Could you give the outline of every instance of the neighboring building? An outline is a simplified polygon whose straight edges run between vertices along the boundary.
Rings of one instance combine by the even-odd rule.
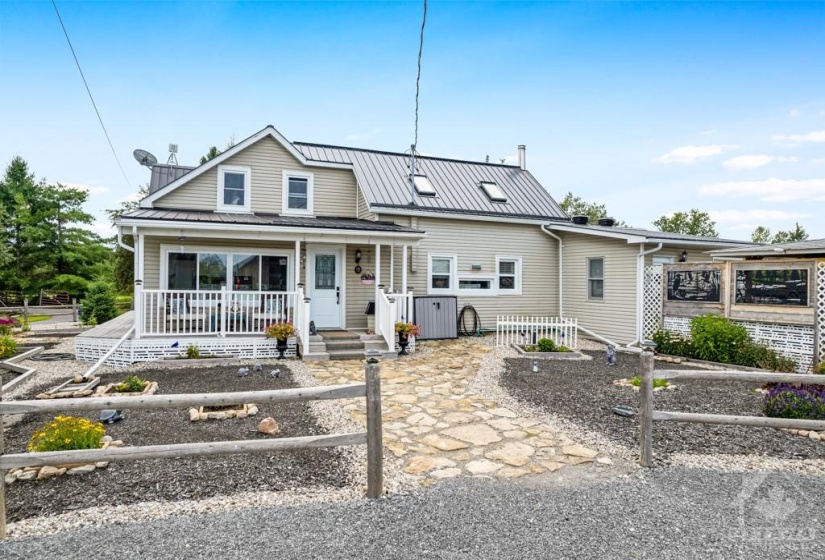
[[[624,345],[638,339],[640,294],[645,265],[676,258],[686,249],[691,260],[699,257],[698,251],[730,246],[733,242],[629,229],[573,225],[552,197],[526,169],[524,146],[519,146],[519,166],[416,156],[413,182],[409,154],[290,142],[270,125],[199,167],[154,165],[148,196],[118,222],[119,232],[135,236],[136,303],[134,316],[101,330],[91,331],[78,344],[78,356],[95,359],[124,335],[126,340],[118,353],[121,363],[174,355],[191,342],[203,350],[253,356],[272,356],[275,343],[260,335],[264,325],[276,320],[293,320],[301,330],[299,341],[291,341],[290,354],[299,342],[304,357],[320,359],[364,352],[356,340],[331,340],[323,331],[350,330],[366,345],[388,353],[395,349],[394,321],[412,321],[413,296],[456,296],[458,312],[468,304],[474,308],[484,329],[495,329],[497,315],[578,317],[582,327]],[[310,321],[321,336],[310,336]],[[637,256],[647,249],[644,264]]]

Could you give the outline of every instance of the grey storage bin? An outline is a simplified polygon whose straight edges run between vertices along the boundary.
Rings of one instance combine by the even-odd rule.
[[[457,328],[457,296],[422,296],[413,298],[414,322],[419,325],[421,332],[416,338],[420,340],[447,339],[454,339],[458,337]]]

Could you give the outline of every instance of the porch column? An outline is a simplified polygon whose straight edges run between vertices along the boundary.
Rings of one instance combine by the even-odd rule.
[[[392,244],[390,254],[390,269],[389,273],[390,277],[389,282],[389,290],[392,294],[394,291],[394,244]]]
[[[139,234],[138,229],[135,225],[132,230],[133,236],[133,255],[134,259],[133,272],[134,291],[133,296],[134,319],[133,323],[135,328],[134,339],[140,339],[143,327],[144,317],[143,315],[146,307],[143,303],[143,277],[142,273],[143,269],[143,236]]]
[[[381,276],[380,272],[381,266],[381,255],[380,244],[376,243],[375,246],[375,298],[376,312],[378,308],[378,291],[381,284]],[[376,324],[378,324],[378,317],[376,314]]]
[[[402,257],[401,268],[402,272],[401,277],[401,293],[405,296],[402,300],[404,303],[403,315],[406,322],[412,323],[412,317],[410,311],[412,307],[411,299],[407,297],[408,293],[407,287],[408,257],[408,245],[404,244],[402,248]]]
[[[298,289],[298,284],[300,284],[300,279],[301,257],[300,253],[301,249],[301,241],[296,239],[295,244],[294,281],[294,290],[297,291]]]

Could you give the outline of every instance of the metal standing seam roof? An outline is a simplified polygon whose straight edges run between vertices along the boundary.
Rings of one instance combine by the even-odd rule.
[[[164,164],[157,164],[151,167],[151,175],[148,194],[153,193],[170,183],[171,183],[194,169],[195,167]]]
[[[721,244],[742,246],[750,244],[747,241],[683,234],[636,228],[609,226],[588,225],[569,223],[557,224],[565,229],[571,229],[582,230],[582,232],[604,233],[606,234],[610,233],[638,237],[643,237],[650,240],[667,242],[668,241],[683,241],[713,245]],[[553,230],[554,224],[549,226]]]
[[[426,175],[436,191],[436,196],[415,195],[415,206],[410,206],[409,167],[409,155],[398,153],[298,142],[293,145],[310,160],[351,164],[357,180],[369,205],[383,208],[412,209],[437,212],[491,215],[503,217],[524,217],[555,220],[568,220],[566,215],[551,196],[529,172],[516,166],[465,161],[425,156],[417,156],[416,174]],[[492,202],[479,185],[483,181],[495,182],[507,197],[507,202]]]
[[[397,225],[393,222],[381,221],[360,220],[355,218],[282,216],[277,214],[250,214],[228,213],[205,211],[193,211],[173,209],[137,209],[126,213],[122,216],[123,220],[134,219],[143,220],[199,222],[254,225],[280,227],[312,228],[363,231],[373,231],[403,233],[424,234],[424,231]]]
[[[787,253],[800,255],[805,254],[816,254],[825,253],[825,239],[812,239],[808,240],[787,243],[775,244],[748,244],[740,247],[716,250],[712,252],[721,256],[727,255],[734,256],[743,255],[747,256],[752,254],[760,256],[773,255],[780,256]]]

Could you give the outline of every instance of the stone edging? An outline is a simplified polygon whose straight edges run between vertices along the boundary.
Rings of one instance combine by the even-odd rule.
[[[513,342],[512,346],[520,356],[518,357],[528,358],[550,360],[591,360],[592,358],[577,350],[572,350],[568,352],[528,352]]]
[[[76,475],[89,473],[97,469],[106,468],[110,462],[107,461],[91,463],[78,463],[54,466],[41,466],[10,469],[5,475],[4,479],[6,484],[10,484],[16,481],[37,480],[41,480],[64,475]],[[104,436],[103,441],[102,450],[120,447],[124,445],[122,440],[112,440],[111,436]]]
[[[258,407],[254,404],[243,404],[238,407],[240,408],[223,411],[204,411],[204,407],[192,408],[188,410],[190,421],[198,421],[215,419],[219,420],[237,418],[245,418],[249,416],[256,416],[258,413]]]

